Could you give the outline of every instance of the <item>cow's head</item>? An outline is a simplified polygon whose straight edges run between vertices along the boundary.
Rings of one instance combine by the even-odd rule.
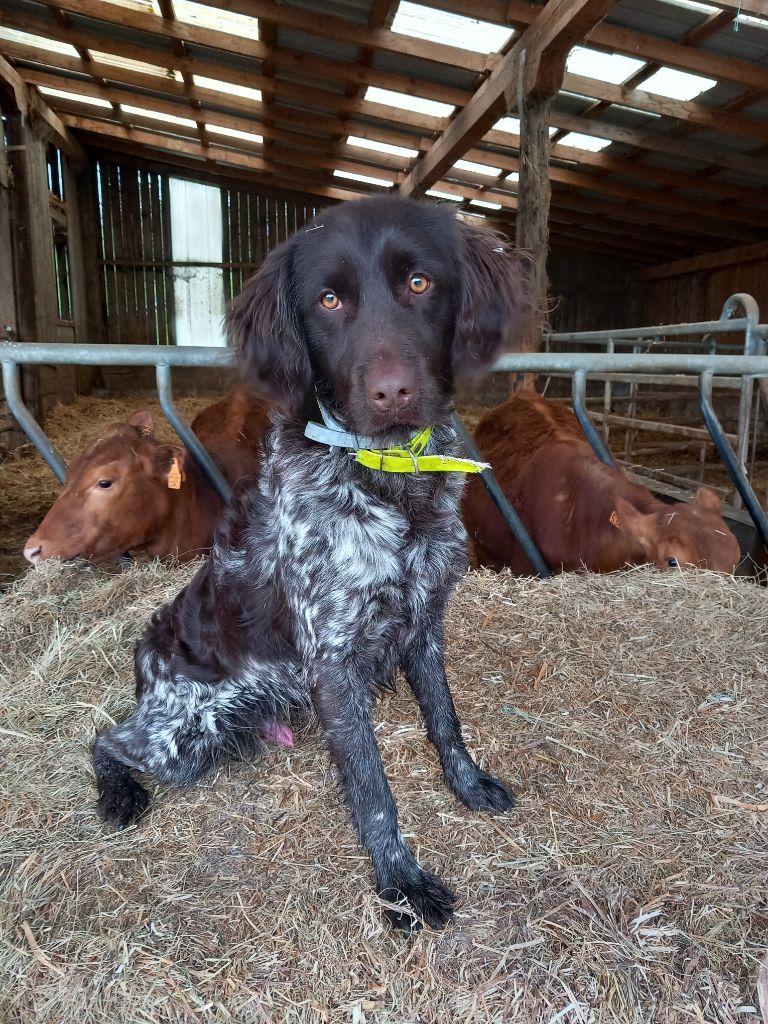
[[[188,458],[186,449],[178,445],[161,443],[155,439],[152,414],[143,410],[134,414],[127,423],[113,424],[69,466],[62,491],[38,528],[25,544],[24,557],[33,564],[55,557],[63,559],[78,557],[101,560],[117,557],[124,552],[145,547],[169,517],[173,497],[184,476]]]
[[[709,488],[700,487],[692,502],[669,505],[658,511],[644,514],[623,498],[617,500],[615,513],[611,517],[611,525],[627,534],[644,552],[645,560],[663,569],[693,566],[732,574],[741,557],[738,542],[723,520],[721,501],[717,494]]]

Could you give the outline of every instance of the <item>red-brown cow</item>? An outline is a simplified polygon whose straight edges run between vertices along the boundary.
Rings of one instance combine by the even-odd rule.
[[[648,489],[627,480],[620,471],[601,463],[584,437],[574,413],[531,392],[520,392],[482,418],[475,432],[475,441],[491,465],[501,487],[515,508],[552,571],[587,570],[606,573],[631,564],[653,563],[660,568],[692,565],[730,574],[740,559],[739,545],[721,517],[721,501],[714,491],[701,486],[693,502],[670,505],[658,500]],[[531,574],[534,570],[497,511],[480,480],[471,481],[464,500],[464,520],[479,563],[498,568],[509,566],[516,574]]]
[[[112,424],[68,468],[63,490],[23,550],[26,558],[34,564],[53,557],[65,559],[81,556],[95,561],[114,558],[125,552],[144,552],[153,557],[189,560],[210,549],[216,521],[224,504],[185,446],[160,442],[154,437],[154,422],[149,410],[138,411],[125,423]],[[267,425],[268,406],[238,387],[214,405],[203,410],[191,425],[230,484],[259,471],[260,443]]]

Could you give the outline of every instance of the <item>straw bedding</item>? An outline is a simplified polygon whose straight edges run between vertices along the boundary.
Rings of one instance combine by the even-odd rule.
[[[646,569],[607,577],[565,575],[544,583],[485,573],[469,573],[449,608],[448,669],[470,749],[485,767],[509,780],[520,795],[519,809],[499,818],[474,814],[457,804],[445,787],[406,686],[376,704],[377,733],[406,834],[421,860],[456,887],[462,899],[455,927],[406,940],[383,925],[367,859],[355,843],[321,739],[308,722],[293,750],[271,748],[257,764],[232,764],[202,788],[162,793],[140,826],[110,835],[94,818],[88,748],[95,732],[132,706],[131,647],[152,607],[174,594],[195,569],[140,565],[121,575],[49,563],[22,578],[0,601],[0,654],[2,759],[0,801],[0,1021],[11,1022],[318,1022],[364,1024],[548,1022],[631,1024],[768,1021],[768,701],[765,591],[743,582],[696,572],[662,575]]]

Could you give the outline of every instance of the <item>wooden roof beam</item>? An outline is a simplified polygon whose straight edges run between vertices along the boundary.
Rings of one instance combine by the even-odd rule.
[[[42,127],[45,135],[57,146],[79,164],[85,161],[85,152],[60,118],[35,91],[30,91],[20,74],[4,57],[0,56],[0,79],[6,82],[13,92],[17,107],[23,114],[35,118]]]
[[[403,195],[419,195],[441,177],[445,171],[487,132],[496,120],[531,93],[556,91],[562,78],[565,55],[573,44],[597,20],[601,19],[615,4],[616,0],[550,0],[533,24],[525,31],[465,107],[461,110],[426,154],[419,159],[400,187]]]

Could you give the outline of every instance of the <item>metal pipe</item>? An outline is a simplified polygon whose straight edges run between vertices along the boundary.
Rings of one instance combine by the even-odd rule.
[[[545,579],[553,574],[532,539],[518,514],[504,493],[491,469],[485,469],[480,476],[490,496],[511,532],[532,565],[537,576]],[[477,461],[484,461],[484,458],[457,412],[452,415],[452,424],[463,445],[468,457]]]
[[[715,413],[712,403],[712,373],[704,370],[700,377],[699,395],[701,412],[708,430],[726,468],[760,535],[764,547],[768,550],[768,519],[751,486],[743,469],[726,439],[721,425]]]
[[[159,400],[166,418],[195,459],[212,485],[226,504],[230,501],[232,490],[216,464],[200,441],[181,417],[173,401],[171,382],[171,367],[165,364],[158,364],[156,368],[157,387]]]
[[[768,356],[718,355],[651,353],[526,353],[507,354],[498,359],[492,368],[494,372],[545,373],[572,373],[580,369],[588,373],[642,373],[652,369],[664,373],[697,375],[710,370],[718,375],[768,377]],[[1,342],[0,347],[0,362],[28,364],[150,366],[154,365],[232,368],[236,366],[236,351],[231,348],[135,345],[32,343]]]
[[[611,414],[609,420],[613,425],[634,428],[644,431],[710,442],[710,436],[707,430],[700,428],[648,420],[636,417]],[[725,434],[726,439],[731,443],[737,443],[737,434]],[[595,412],[591,414],[597,421],[603,421],[604,417],[602,413]]]
[[[582,370],[578,370],[573,374],[572,391],[572,398],[573,410],[585,436],[600,461],[611,467],[616,468],[617,464],[613,456],[594,426],[590,418],[585,405],[586,389],[586,373]]]
[[[4,394],[8,407],[26,435],[32,442],[60,483],[64,483],[66,472],[66,465],[56,451],[51,441],[29,411],[24,403],[21,391],[19,366],[12,362],[2,362],[2,375]]]

